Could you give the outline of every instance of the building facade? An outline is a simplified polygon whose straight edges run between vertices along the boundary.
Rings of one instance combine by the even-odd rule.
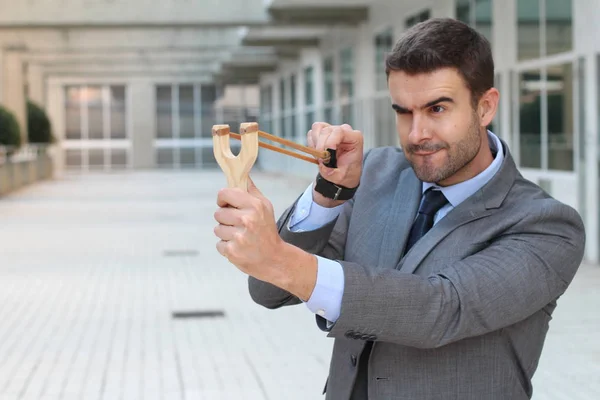
[[[240,48],[241,26],[265,23],[267,16],[262,0],[225,0],[221,7],[215,2],[167,0],[158,3],[150,0],[39,0],[23,2],[0,0],[0,104],[12,111],[19,121],[24,139],[27,127],[25,99],[31,100],[44,108],[50,117],[58,143],[54,150],[57,171],[120,170],[134,168],[181,168],[213,165],[211,129],[216,120],[256,119],[258,104],[258,90],[241,77],[228,77],[228,86],[223,85],[228,63],[259,57],[270,58],[269,50]]]
[[[39,0],[24,2],[0,0],[0,104],[12,110],[22,125],[26,125],[25,99],[29,98],[47,109],[57,138],[55,169],[80,171],[149,168],[215,167],[210,129],[214,123],[229,123],[234,131],[241,122],[257,120],[264,131],[305,143],[307,130],[314,121],[350,124],[364,133],[366,147],[398,145],[384,71],[384,57],[404,30],[416,23],[434,17],[455,17],[475,27],[491,41],[496,63],[496,84],[501,94],[499,113],[490,128],[507,142],[523,174],[546,189],[553,196],[577,209],[585,219],[588,235],[586,258],[596,263],[600,258],[599,169],[600,87],[600,3],[596,0],[227,0],[216,1],[86,0]],[[312,164],[261,149],[258,165],[263,169],[311,178],[317,172]]]
[[[260,74],[261,98],[260,125],[276,133],[303,142],[313,120],[348,124],[364,133],[367,148],[375,146],[398,145],[384,71],[384,57],[405,29],[416,23],[432,17],[450,17],[460,19],[482,32],[491,41],[496,65],[496,86],[501,92],[499,111],[490,129],[506,141],[524,176],[539,184],[553,196],[578,210],[586,222],[588,234],[587,259],[596,262],[599,256],[598,172],[600,45],[599,2],[591,0],[469,0],[395,1],[387,0],[356,2],[327,0],[331,9],[354,10],[354,18],[336,25],[333,18],[325,34],[314,28],[313,35],[318,44],[302,47],[297,58],[278,62],[277,71]],[[262,160],[263,167],[312,177],[316,170],[309,164],[276,154],[264,154]],[[319,13],[323,6],[310,1],[294,1],[294,5],[305,4],[304,13]],[[271,7],[293,2],[273,0]],[[289,43],[293,43],[294,35],[290,34]]]

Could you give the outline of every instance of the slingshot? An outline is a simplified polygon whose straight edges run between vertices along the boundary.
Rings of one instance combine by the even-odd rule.
[[[325,165],[336,168],[335,150],[320,151],[267,133],[259,130],[258,122],[246,122],[240,124],[240,134],[230,132],[230,125],[213,125],[212,131],[213,139],[213,151],[216,160],[226,176],[229,187],[235,187],[247,190],[248,175],[258,156],[258,148],[261,147],[300,159],[311,163],[318,164],[318,159],[322,159]],[[301,154],[259,141],[259,136],[293,148],[311,155],[313,158]],[[241,141],[241,150],[237,156],[231,152],[230,143],[230,136]]]

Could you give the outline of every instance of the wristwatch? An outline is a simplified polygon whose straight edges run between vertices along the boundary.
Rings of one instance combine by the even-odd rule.
[[[325,197],[335,200],[348,200],[352,198],[358,188],[358,186],[354,188],[349,188],[339,185],[337,185],[329,181],[322,177],[319,172],[316,178],[315,191],[319,193]]]

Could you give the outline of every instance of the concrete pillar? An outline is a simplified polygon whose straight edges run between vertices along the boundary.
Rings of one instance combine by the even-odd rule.
[[[29,99],[44,109],[46,102],[46,91],[44,79],[44,75],[43,70],[41,66],[36,64],[29,64],[27,70],[27,80],[29,91],[28,95]]]
[[[145,168],[150,168],[155,166],[155,154],[154,141],[156,129],[156,121],[155,88],[154,84],[151,80],[141,79],[131,80],[126,96],[127,100],[126,105],[129,131],[128,134],[131,139],[132,147],[132,166],[134,169]]]
[[[57,143],[51,147],[52,169],[56,177],[62,176],[65,170],[66,158],[66,152],[62,144],[65,138],[65,133],[66,129],[65,124],[65,94],[62,85],[58,82],[48,82],[48,90],[46,108],[48,116],[52,124],[53,130]]]
[[[598,65],[598,61],[595,55],[588,55],[585,61],[585,89],[584,98],[586,110],[585,111],[585,130],[583,139],[585,142],[583,148],[585,152],[585,167],[579,172],[583,174],[584,196],[584,211],[583,215],[586,228],[587,240],[585,257],[589,262],[597,263],[600,259],[599,248],[600,244],[599,209],[599,182],[598,159],[598,132],[599,128],[598,113],[599,107],[598,90],[600,69]]]
[[[579,0],[574,2],[574,40],[575,50],[586,61],[580,75],[583,80],[583,91],[580,95],[579,108],[584,111],[583,126],[583,131],[579,138],[584,142],[579,146],[581,150],[579,173],[579,193],[580,197],[579,206],[585,224],[587,237],[586,242],[585,259],[592,263],[598,263],[600,259],[600,173],[598,163],[600,128],[600,65],[598,53],[600,52],[600,43],[597,39],[600,32],[600,26],[597,20],[597,13],[598,5],[596,0]]]
[[[514,157],[518,157],[518,144],[514,139],[516,134],[513,129],[515,121],[511,120],[512,108],[518,109],[518,101],[513,101],[517,98],[517,93],[512,93],[513,85],[512,79],[517,75],[511,70],[516,63],[517,45],[517,33],[515,27],[515,23],[510,21],[516,21],[516,3],[513,1],[494,1],[492,13],[492,35],[493,39],[492,48],[494,59],[496,73],[500,75],[500,84],[497,88],[500,92],[499,108],[498,112],[500,131],[494,132],[506,141]]]
[[[3,66],[2,103],[4,107],[14,113],[21,130],[22,144],[27,143],[27,120],[26,103],[24,85],[24,74],[21,53],[14,51],[9,51],[4,53],[3,60]]]

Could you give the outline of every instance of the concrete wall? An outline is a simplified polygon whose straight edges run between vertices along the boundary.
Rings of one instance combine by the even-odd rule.
[[[53,175],[53,163],[49,154],[39,155],[37,159],[28,161],[11,162],[0,164],[0,197],[28,185],[44,180],[50,179]]]
[[[0,25],[8,26],[39,25],[46,25],[135,24],[187,23],[202,24],[258,23],[266,21],[266,13],[262,0],[208,0],[196,1],[164,0],[160,1],[150,0],[63,0],[59,2],[55,0],[19,1],[9,0],[0,0]]]

